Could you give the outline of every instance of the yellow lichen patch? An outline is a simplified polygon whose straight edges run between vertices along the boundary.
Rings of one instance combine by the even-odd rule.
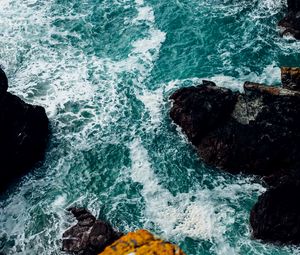
[[[114,243],[106,248],[100,255],[186,255],[177,246],[172,244],[156,238],[150,233],[146,230],[137,230],[139,231],[129,233],[119,239]]]

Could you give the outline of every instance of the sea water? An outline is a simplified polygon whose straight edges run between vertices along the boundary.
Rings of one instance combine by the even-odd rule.
[[[86,207],[99,218],[108,221],[122,232],[145,228],[162,237],[178,244],[189,255],[216,254],[220,255],[247,254],[300,254],[300,249],[292,246],[279,246],[268,244],[252,239],[249,224],[249,214],[258,197],[265,189],[259,179],[253,176],[233,175],[206,166],[178,127],[173,124],[169,116],[171,104],[169,97],[177,88],[199,84],[203,78],[234,90],[242,90],[243,83],[247,80],[274,85],[280,84],[280,66],[300,66],[300,43],[290,38],[281,38],[276,24],[286,11],[286,1],[273,0],[39,0],[0,0],[0,64],[4,67],[10,82],[9,90],[28,102],[41,105],[45,108],[50,120],[52,132],[44,163],[15,183],[0,197],[0,250],[7,254],[39,254],[48,255],[61,254],[61,238],[63,231],[74,224],[74,220],[65,210],[73,205]]]

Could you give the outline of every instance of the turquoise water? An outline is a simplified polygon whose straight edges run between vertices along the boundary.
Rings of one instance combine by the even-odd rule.
[[[52,135],[44,165],[37,168],[11,187],[0,199],[0,249],[7,254],[62,254],[60,238],[64,230],[74,222],[64,209],[74,205],[87,207],[100,218],[107,220],[122,231],[146,228],[167,239],[179,244],[188,255],[222,254],[300,254],[298,247],[268,245],[252,239],[248,221],[250,209],[264,189],[256,177],[234,176],[207,167],[198,158],[195,151],[181,132],[171,121],[168,115],[171,103],[168,98],[172,92],[181,87],[196,84],[203,78],[209,78],[220,85],[240,90],[246,80],[275,84],[280,84],[280,65],[300,65],[300,43],[290,38],[279,38],[276,23],[284,15],[285,1],[271,0],[210,0],[76,0],[0,0],[0,64],[4,66],[10,81],[10,91],[31,102],[45,107],[51,121]]]

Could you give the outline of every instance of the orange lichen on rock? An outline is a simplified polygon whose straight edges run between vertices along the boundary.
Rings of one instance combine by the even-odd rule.
[[[178,246],[172,244],[156,238],[156,237],[146,230],[137,230],[139,231],[129,233],[119,239],[111,245],[109,246],[101,253],[98,255],[185,255]]]

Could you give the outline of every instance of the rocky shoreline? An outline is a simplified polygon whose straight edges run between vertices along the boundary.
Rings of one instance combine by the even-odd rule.
[[[251,213],[250,222],[253,229],[253,236],[262,240],[287,243],[300,243],[300,229],[297,225],[300,220],[300,207],[293,196],[299,191],[300,176],[299,172],[300,142],[300,68],[282,68],[282,87],[270,86],[248,82],[244,83],[244,93],[234,92],[228,89],[217,87],[213,82],[203,81],[203,85],[179,89],[170,97],[173,103],[170,113],[172,120],[180,127],[197,150],[201,158],[208,164],[233,173],[242,173],[259,175],[263,177],[269,186],[269,190],[259,198]]]

